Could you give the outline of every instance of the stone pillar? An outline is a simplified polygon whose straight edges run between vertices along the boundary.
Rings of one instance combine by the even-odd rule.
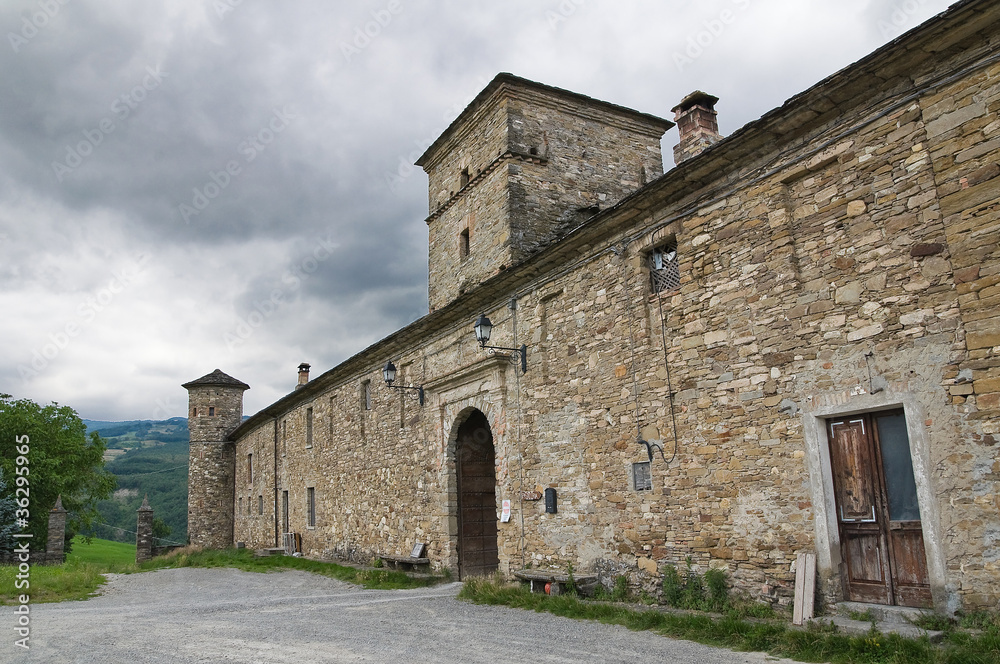
[[[65,539],[66,519],[67,511],[63,508],[60,495],[49,514],[46,553],[45,559],[48,564],[62,564],[65,560]]]
[[[136,564],[152,559],[152,546],[153,537],[152,533],[153,511],[148,502],[148,496],[144,496],[143,503],[137,511],[136,552]]]

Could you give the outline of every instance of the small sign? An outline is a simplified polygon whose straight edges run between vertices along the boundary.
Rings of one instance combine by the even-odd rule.
[[[424,554],[425,548],[425,543],[416,542],[411,552],[410,557],[413,558],[422,558]]]
[[[509,522],[511,514],[511,502],[508,498],[502,501],[502,505],[501,522],[505,523]]]
[[[537,501],[541,499],[542,495],[539,491],[522,491],[521,494],[521,499],[527,501]]]

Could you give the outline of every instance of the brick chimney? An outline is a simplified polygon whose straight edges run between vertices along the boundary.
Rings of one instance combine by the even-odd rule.
[[[298,383],[295,389],[301,389],[309,380],[310,364],[306,363],[301,363],[298,367]]]
[[[677,165],[697,155],[723,138],[719,132],[714,105],[718,102],[718,98],[701,91],[695,91],[688,95],[676,106],[672,110],[675,114],[675,119],[680,135],[680,143],[674,147],[674,160]]]

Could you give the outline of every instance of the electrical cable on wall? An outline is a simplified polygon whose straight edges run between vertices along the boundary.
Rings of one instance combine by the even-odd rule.
[[[521,567],[526,568],[525,553],[524,503],[524,480],[523,457],[521,434],[522,415],[520,405],[520,373],[515,367],[515,409],[517,414],[516,423],[516,430],[517,452],[519,468],[519,507]],[[513,347],[518,348],[517,307],[517,298],[512,298],[510,302],[513,337]]]

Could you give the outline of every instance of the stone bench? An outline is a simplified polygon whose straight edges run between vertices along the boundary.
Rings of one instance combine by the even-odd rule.
[[[414,571],[429,572],[430,568],[430,559],[425,557],[416,557],[400,555],[383,554],[378,557],[383,563],[384,566],[390,569],[400,569],[406,571]]]
[[[529,584],[531,592],[544,592],[546,583],[550,585],[550,595],[558,595],[565,592],[570,579],[569,575],[555,570],[524,569],[514,572],[515,577]],[[579,589],[596,585],[597,581],[596,575],[573,575],[574,585]]]

